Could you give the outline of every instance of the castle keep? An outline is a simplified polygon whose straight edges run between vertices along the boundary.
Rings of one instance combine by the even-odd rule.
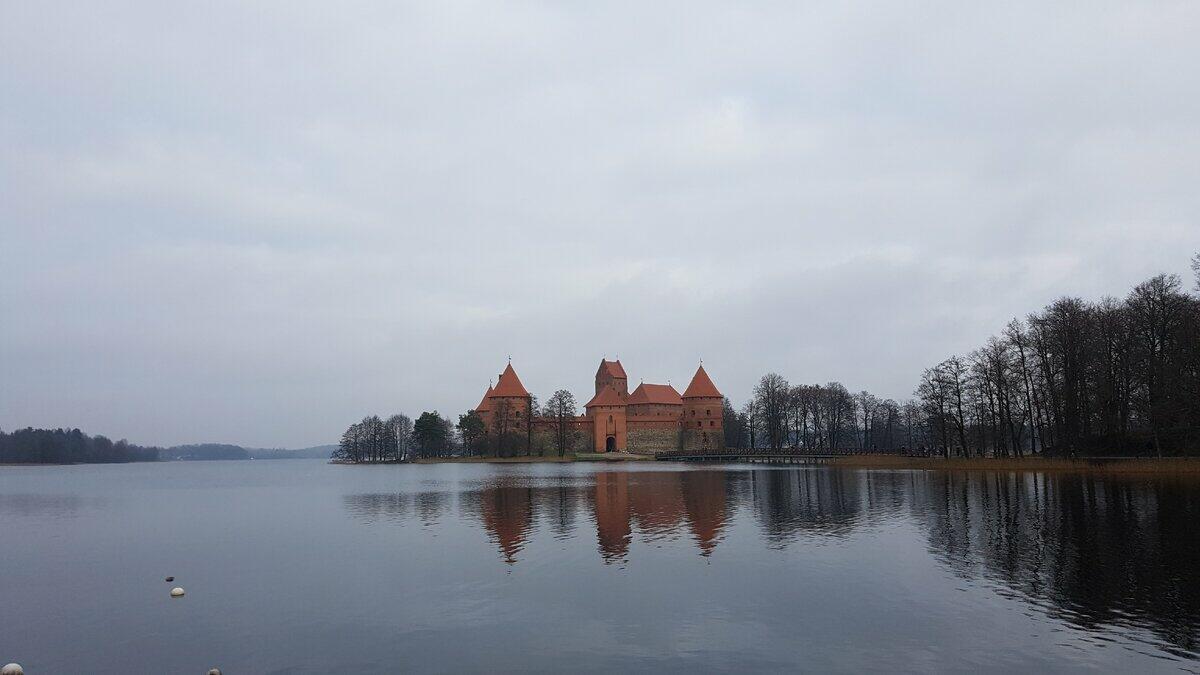
[[[701,365],[697,370],[682,395],[672,385],[642,383],[629,393],[627,375],[620,361],[602,360],[595,377],[595,394],[585,405],[585,414],[566,420],[571,432],[573,449],[577,452],[603,452],[622,451],[647,454],[679,449],[718,449],[724,446],[722,407],[724,398]],[[532,399],[509,362],[494,386],[489,386],[475,412],[482,418],[490,436],[498,438],[520,435],[530,444],[546,444],[548,435],[556,431],[560,420],[540,416],[538,410],[531,410]]]

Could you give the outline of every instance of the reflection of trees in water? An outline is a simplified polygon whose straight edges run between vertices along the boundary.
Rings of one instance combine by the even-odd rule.
[[[401,493],[366,493],[343,495],[343,505],[346,511],[360,521],[369,524],[384,521],[396,523],[402,523],[405,519],[405,514],[409,512],[413,495]]]
[[[62,495],[42,494],[0,494],[0,515],[11,516],[51,516],[56,517],[75,516],[85,503],[83,499],[77,495],[71,494]],[[103,503],[98,498],[96,504]]]
[[[755,470],[751,473],[750,490],[754,512],[772,546],[783,546],[802,534],[845,535],[857,525],[862,511],[861,472],[818,470],[768,470]]]
[[[584,488],[564,482],[556,486],[533,489],[534,513],[542,520],[557,539],[568,539],[574,534],[576,513],[584,500]]]
[[[415,496],[416,512],[423,525],[430,525],[436,523],[449,506],[451,496],[445,492],[422,492]]]
[[[381,521],[402,524],[410,520],[415,516],[421,523],[428,525],[436,522],[450,506],[451,494],[446,492],[430,491],[417,493],[368,493],[343,495],[343,504],[346,511],[364,523],[371,524]]]
[[[462,516],[479,521],[507,563],[516,562],[536,527],[544,527],[558,538],[574,537],[581,508],[593,513],[599,554],[607,562],[626,561],[635,534],[647,541],[690,536],[701,555],[711,555],[725,533],[731,514],[743,505],[750,507],[770,547],[780,547],[805,537],[844,537],[863,524],[903,512],[925,532],[931,554],[960,576],[992,578],[1054,615],[1085,628],[1121,623],[1148,627],[1176,650],[1197,651],[1200,639],[1200,489],[1185,481],[1112,479],[1093,476],[1025,473],[881,472],[800,469],[739,471],[600,471],[589,477],[518,479],[508,476],[474,485],[457,496]],[[413,493],[345,495],[346,512],[365,522],[436,522],[450,505],[450,492]],[[34,503],[0,495],[0,514],[71,508],[70,504]]]
[[[960,574],[982,573],[1001,582],[1064,619],[1088,629],[1109,623],[1147,626],[1174,647],[1194,653],[1200,645],[1200,541],[1196,532],[1200,517],[1200,493],[1184,481],[1101,479],[1094,476],[979,473],[929,474],[924,489],[916,493],[914,510],[924,521],[932,552]]]

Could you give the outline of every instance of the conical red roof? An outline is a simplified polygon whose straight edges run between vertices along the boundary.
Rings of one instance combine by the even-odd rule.
[[[607,406],[622,406],[627,404],[617,391],[611,387],[605,386],[585,405],[585,408],[604,405]]]
[[[492,390],[491,397],[529,397],[529,392],[525,389],[510,363],[501,374],[494,389]]]
[[[683,394],[683,398],[693,398],[712,397],[719,398],[723,396],[717,389],[701,364],[697,370],[690,383]]]
[[[645,404],[683,405],[680,395],[671,385],[641,383],[630,395],[627,401],[628,405]]]
[[[493,387],[489,384],[488,388],[485,393],[479,405],[473,409],[477,412],[481,412],[490,411],[490,405],[489,398],[493,392]]]

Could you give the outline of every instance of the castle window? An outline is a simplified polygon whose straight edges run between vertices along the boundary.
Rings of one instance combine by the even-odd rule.
[[[697,425],[698,427],[702,427],[702,421],[697,421]]]
[[[707,409],[706,412],[706,416],[711,416],[711,409]]]
[[[715,426],[715,422],[711,420],[710,421],[710,427],[711,427]]]
[[[691,413],[694,418],[696,414],[696,411],[694,410],[692,410]]]

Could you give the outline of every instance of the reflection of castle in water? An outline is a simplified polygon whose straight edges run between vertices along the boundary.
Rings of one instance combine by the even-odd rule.
[[[1195,653],[1200,647],[1200,575],[1179,575],[1178,570],[1200,570],[1200,490],[1183,481],[1102,479],[1084,475],[927,472],[862,472],[819,469],[763,469],[759,470],[601,471],[584,476],[508,478],[457,494],[460,514],[479,521],[507,564],[515,564],[535,531],[544,530],[561,539],[576,538],[580,514],[591,513],[596,532],[597,550],[605,563],[626,562],[634,539],[646,544],[688,539],[702,556],[713,556],[738,512],[751,516],[771,549],[787,547],[813,539],[846,538],[863,525],[878,527],[901,521],[921,528],[936,562],[965,577],[987,576],[1024,596],[1056,617],[1086,628],[1130,621],[1153,631],[1167,649]],[[346,512],[364,523],[435,523],[449,505],[451,492],[345,495]]]
[[[684,472],[596,472],[591,486],[574,484],[554,486],[496,485],[479,490],[477,501],[482,524],[497,544],[506,562],[515,563],[538,519],[546,521],[556,536],[567,537],[574,531],[575,513],[580,507],[591,510],[596,528],[598,551],[605,562],[625,561],[635,531],[653,540],[678,533],[685,523],[701,555],[709,555],[716,547],[726,523],[726,474],[722,472],[694,471]]]

